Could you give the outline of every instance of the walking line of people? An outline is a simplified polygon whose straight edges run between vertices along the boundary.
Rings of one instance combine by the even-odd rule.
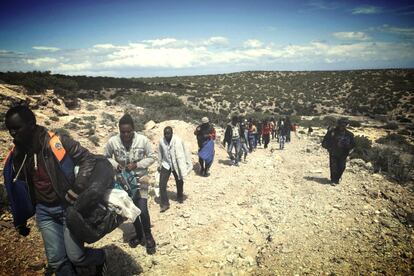
[[[172,126],[164,127],[163,135],[158,144],[158,156],[152,150],[150,140],[145,136],[136,132],[134,122],[130,115],[126,114],[119,119],[119,133],[109,139],[104,149],[102,156],[93,154],[67,135],[52,132],[37,124],[35,115],[27,106],[21,105],[10,108],[5,115],[5,124],[13,139],[14,147],[6,158],[4,173],[5,184],[16,229],[23,236],[29,235],[30,230],[27,226],[27,220],[35,214],[37,226],[42,236],[48,264],[47,275],[103,275],[107,272],[105,251],[101,249],[86,248],[83,244],[93,242],[114,229],[127,218],[131,221],[135,230],[135,235],[129,242],[130,247],[145,246],[147,254],[154,254],[156,250],[156,243],[151,230],[151,221],[148,206],[148,191],[150,184],[148,170],[151,165],[158,161],[160,211],[165,213],[170,207],[167,189],[167,184],[171,174],[174,176],[177,193],[177,202],[181,204],[185,201],[184,186],[185,177],[193,170],[191,155],[184,141],[174,133]],[[292,124],[288,117],[277,120],[270,118],[260,121],[234,116],[225,128],[223,144],[227,149],[231,164],[237,166],[261,145],[266,149],[272,139],[277,139],[281,151],[291,140],[291,131],[296,132],[297,126]],[[348,121],[339,119],[337,127],[328,131],[322,144],[329,152],[332,184],[338,184],[344,170],[347,157],[355,144],[352,133],[345,129]],[[216,129],[205,116],[194,132],[197,141],[200,170],[200,176],[208,178],[215,153]],[[88,238],[81,236],[88,232]]]

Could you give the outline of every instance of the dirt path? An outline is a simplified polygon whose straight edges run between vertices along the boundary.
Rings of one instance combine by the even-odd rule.
[[[248,157],[248,161],[239,167],[229,166],[223,149],[217,147],[217,153],[210,177],[204,178],[192,173],[185,181],[185,191],[187,198],[183,205],[171,200],[171,208],[165,213],[159,213],[159,206],[152,200],[150,206],[154,235],[158,244],[158,253],[153,256],[146,255],[143,247],[132,249],[122,239],[130,234],[130,225],[125,225],[99,242],[98,246],[107,246],[112,264],[111,275],[122,275],[142,272],[146,275],[224,275],[276,274],[280,275],[307,274],[367,274],[373,272],[391,274],[412,274],[414,240],[413,229],[402,224],[398,212],[402,208],[407,213],[412,211],[414,201],[411,193],[389,182],[379,175],[370,173],[355,163],[348,168],[340,185],[335,187],[330,186],[326,177],[329,176],[327,155],[314,140],[304,138],[300,140],[295,139],[282,151],[277,150],[276,141],[271,142],[270,149],[259,149]],[[175,198],[174,180],[169,181],[171,199]]]

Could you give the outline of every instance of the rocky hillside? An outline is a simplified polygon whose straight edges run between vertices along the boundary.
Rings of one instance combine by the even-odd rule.
[[[217,112],[224,110],[245,112],[260,111],[266,111],[272,114],[288,114],[311,115],[324,114],[338,112],[344,112],[350,115],[366,114],[378,114],[396,116],[411,113],[411,122],[414,111],[414,70],[357,70],[359,71],[299,72],[245,72],[229,74],[186,77],[139,79],[158,90],[165,91],[169,90],[187,97],[187,100],[196,106],[211,108]]]
[[[356,158],[349,163],[341,184],[335,187],[328,185],[328,155],[320,146],[320,139],[326,130],[315,127],[315,134],[310,137],[301,134],[301,138],[292,137],[293,141],[282,151],[277,150],[276,142],[272,141],[269,149],[258,148],[240,167],[230,166],[225,151],[220,144],[223,130],[218,128],[218,142],[216,146],[216,158],[209,178],[200,177],[194,171],[185,180],[185,202],[179,205],[175,200],[175,184],[172,177],[169,183],[171,207],[166,213],[159,213],[159,207],[152,192],[149,203],[154,235],[158,245],[157,253],[152,256],[146,255],[144,247],[129,248],[127,241],[131,234],[131,224],[126,223],[93,246],[107,248],[110,275],[259,275],[326,274],[330,275],[371,274],[410,275],[414,273],[414,214],[414,196],[411,182],[402,187],[381,174],[373,173],[372,165]],[[93,152],[100,153],[108,138],[117,131],[117,121],[125,109],[136,115],[142,114],[146,109],[128,105],[119,105],[109,100],[76,100],[76,107],[68,108],[64,102],[50,91],[43,95],[28,96],[7,85],[0,89],[4,111],[6,100],[14,100],[7,92],[9,88],[34,107],[39,123],[53,129],[65,129],[76,139]],[[0,275],[42,275],[45,262],[40,236],[32,220],[29,224],[33,230],[28,238],[19,237],[12,228],[9,213],[3,205],[0,217]],[[144,132],[150,138],[155,149],[164,127],[170,125],[191,149],[193,162],[197,171],[197,146],[192,132],[195,127],[192,123],[171,120],[158,123],[147,123]],[[5,130],[0,130],[1,162],[11,144],[11,139]],[[357,134],[366,134],[375,139],[385,134],[374,128],[363,127],[352,130]],[[154,178],[155,164],[150,171],[150,176]]]

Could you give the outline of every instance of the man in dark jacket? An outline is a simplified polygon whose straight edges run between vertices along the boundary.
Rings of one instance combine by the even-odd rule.
[[[6,165],[11,164],[11,174],[5,177],[5,184],[8,188],[8,194],[16,228],[21,235],[27,236],[30,231],[25,222],[35,213],[37,225],[42,236],[49,267],[53,270],[56,275],[75,275],[74,265],[77,272],[82,273],[86,271],[90,274],[103,275],[106,270],[105,259],[105,252],[101,249],[85,249],[83,242],[79,242],[71,233],[66,224],[65,212],[70,201],[74,200],[73,196],[87,188],[89,178],[94,168],[96,160],[92,154],[77,142],[66,136],[59,136],[47,131],[44,127],[37,125],[34,113],[26,106],[17,106],[9,109],[6,114],[5,119],[6,126],[14,140],[15,147],[6,160]],[[32,207],[25,210],[20,209],[12,204],[18,201]],[[17,183],[27,188],[17,191],[13,190]],[[74,166],[79,166],[78,175],[75,179]]]
[[[212,164],[214,157],[214,141],[216,138],[216,133],[215,129],[207,117],[203,117],[201,121],[203,122],[198,126],[194,132],[196,136],[199,149],[199,161],[201,170],[200,173],[201,176],[208,177],[209,175],[209,170]]]
[[[353,133],[352,133],[345,128],[348,124],[348,119],[342,118],[338,120],[336,127],[332,129],[328,129],[328,131],[324,137],[322,144],[322,147],[328,150],[329,154],[330,170],[330,175],[332,186],[338,185],[346,166],[346,160],[348,156],[355,146],[354,137]]]

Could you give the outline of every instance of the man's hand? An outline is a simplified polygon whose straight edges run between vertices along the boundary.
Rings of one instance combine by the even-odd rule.
[[[135,163],[129,163],[126,167],[127,170],[130,171],[137,169],[137,164]]]
[[[24,236],[24,237],[28,236],[30,232],[30,228],[28,228],[25,224],[23,225],[18,225],[16,228],[16,229],[20,235]]]

